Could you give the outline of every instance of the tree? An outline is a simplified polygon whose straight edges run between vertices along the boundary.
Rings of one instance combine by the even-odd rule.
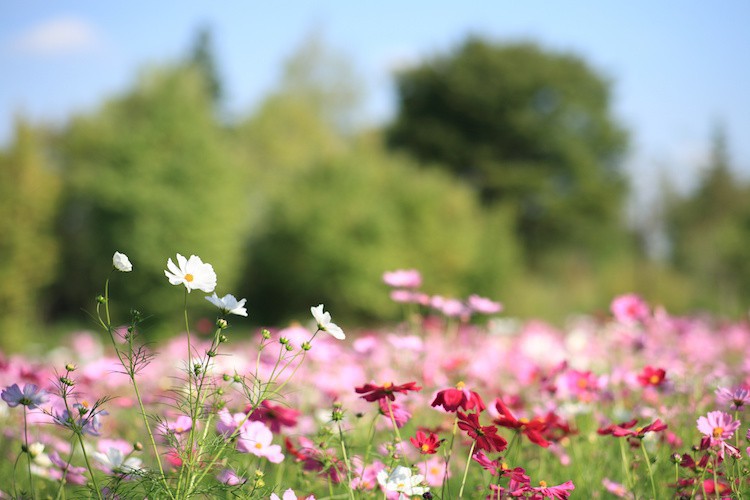
[[[209,94],[215,103],[219,103],[223,96],[224,90],[221,78],[220,78],[213,49],[213,39],[211,30],[207,27],[203,27],[198,32],[189,59],[189,63],[194,66],[203,77]]]
[[[0,153],[0,245],[0,329],[3,333],[1,344],[7,348],[18,348],[24,337],[24,332],[38,323],[43,314],[44,308],[40,301],[42,289],[52,283],[57,274],[55,269],[58,261],[58,246],[54,236],[54,219],[56,212],[60,186],[60,180],[49,162],[43,132],[32,128],[22,120],[17,120],[15,136],[8,150]]]
[[[133,90],[106,103],[94,113],[76,118],[60,133],[58,149],[66,183],[63,209],[60,218],[60,235],[65,248],[60,285],[56,295],[61,313],[89,308],[94,296],[101,291],[105,274],[111,267],[111,257],[115,250],[128,254],[136,269],[126,277],[118,277],[117,303],[151,312],[178,311],[182,306],[180,294],[169,287],[163,272],[168,256],[196,254],[214,266],[219,278],[217,293],[234,293],[233,286],[240,279],[238,268],[247,231],[245,193],[247,176],[236,160],[225,132],[215,119],[211,98],[198,71],[188,65],[146,72]]]
[[[389,143],[394,148],[405,150],[423,162],[447,169],[474,185],[486,204],[503,204],[515,210],[515,229],[530,257],[564,247],[596,249],[613,240],[622,227],[621,211],[627,188],[618,164],[626,146],[626,133],[613,117],[610,107],[609,84],[577,56],[546,51],[533,44],[498,45],[476,38],[470,38],[451,53],[437,56],[398,75],[398,113],[389,130]]]
[[[737,179],[731,168],[725,132],[720,125],[713,130],[711,155],[703,175],[694,191],[684,196],[673,194],[668,199],[666,213],[666,223],[672,249],[672,262],[678,270],[690,276],[696,281],[698,290],[707,290],[698,299],[698,305],[716,307],[721,310],[735,312],[750,299],[750,248],[747,243],[750,239],[750,185]]]

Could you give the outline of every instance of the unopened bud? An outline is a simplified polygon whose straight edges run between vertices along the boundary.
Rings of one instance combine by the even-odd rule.
[[[289,342],[288,338],[282,337],[279,339],[279,343],[282,345],[287,345]]]
[[[219,341],[221,343],[226,343],[228,340],[226,336],[222,334],[221,336],[220,334]]]
[[[66,377],[63,376],[59,378],[60,383],[65,386],[70,387],[74,386],[74,382],[70,379]]]
[[[222,378],[223,378],[223,381],[227,382],[231,380],[233,378],[230,375],[226,374],[224,374]]]
[[[242,377],[239,375],[234,375],[233,380],[234,382],[238,383],[242,382]]]
[[[68,372],[72,372],[76,370],[77,366],[73,363],[67,363],[65,366],[66,371]]]
[[[286,344],[285,347],[287,351],[292,351],[294,348],[295,347],[291,344]]]
[[[96,298],[96,302],[100,304],[104,304],[107,301],[105,297],[101,295],[98,295]]]
[[[133,447],[134,451],[141,451],[143,450],[143,446],[142,443],[138,442],[133,443]]]
[[[307,341],[306,341],[302,343],[301,348],[304,351],[309,351],[311,348],[311,344]]]
[[[221,329],[226,329],[228,326],[228,322],[223,318],[218,318],[216,322],[216,326]]]
[[[261,333],[262,337],[267,340],[270,339],[271,335],[270,331],[266,329],[263,329]]]

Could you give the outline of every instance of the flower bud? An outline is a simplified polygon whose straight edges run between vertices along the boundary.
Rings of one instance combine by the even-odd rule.
[[[285,347],[287,351],[292,351],[294,348],[295,347],[291,344],[286,344]]]
[[[242,377],[239,375],[234,375],[233,380],[234,382],[238,383],[242,382]]]
[[[101,295],[98,295],[96,298],[96,302],[100,304],[104,304],[107,301],[105,297]]]
[[[143,450],[143,446],[142,443],[138,442],[133,443],[133,447],[134,451],[141,451]]]
[[[311,348],[311,344],[307,341],[306,341],[302,343],[301,348],[304,351],[309,351]]]
[[[279,339],[279,343],[282,345],[287,345],[289,342],[288,338],[282,337]]]
[[[218,318],[216,322],[216,326],[220,329],[226,329],[228,326],[228,322],[223,318]]]
[[[228,340],[226,336],[222,334],[221,336],[220,334],[219,341],[221,343],[226,343]]]
[[[262,337],[267,340],[270,339],[271,335],[270,331],[266,329],[263,329],[261,333]]]
[[[231,375],[225,374],[222,376],[223,380],[223,381],[227,382],[231,380],[233,378],[229,376]]]
[[[68,387],[72,387],[74,384],[74,382],[70,379],[67,377],[62,376],[59,378],[59,382],[63,385]]]
[[[77,366],[73,363],[67,363],[65,366],[65,368],[67,372],[72,372],[76,370],[77,368]]]

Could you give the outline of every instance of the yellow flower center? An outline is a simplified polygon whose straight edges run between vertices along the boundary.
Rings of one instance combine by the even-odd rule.
[[[585,389],[587,387],[588,383],[586,379],[584,378],[579,378],[577,381],[576,385],[581,389]]]
[[[548,487],[547,486],[547,484],[544,480],[540,480],[542,481],[539,481],[540,486],[544,488]]]
[[[658,384],[660,380],[659,376],[655,375],[653,375],[649,378],[649,382],[653,385],[654,385]]]
[[[398,490],[405,488],[405,483],[398,483],[396,489],[397,487],[397,491]]]
[[[388,389],[393,385],[392,382],[385,382],[383,385],[384,388],[387,389]]]
[[[262,447],[263,447],[261,443],[257,442],[256,441],[255,448],[258,449],[262,449]]]
[[[424,452],[427,452],[430,448],[428,444],[424,444],[421,446],[421,450]]]
[[[465,386],[465,383],[463,381],[459,381],[456,385],[456,389],[461,390],[463,390]]]
[[[713,430],[713,436],[714,438],[718,438],[721,437],[724,431],[725,430],[721,427],[715,427]]]
[[[194,277],[193,275],[188,273],[188,275],[187,273],[184,278],[187,282],[191,282],[194,281]]]

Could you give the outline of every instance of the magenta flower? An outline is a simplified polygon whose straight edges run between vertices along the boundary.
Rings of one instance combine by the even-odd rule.
[[[7,403],[9,407],[15,407],[19,405],[25,406],[31,409],[35,409],[46,401],[46,392],[40,389],[34,384],[26,384],[22,391],[17,384],[13,384],[2,391],[0,397]]]
[[[555,486],[547,486],[546,482],[540,481],[540,487],[527,487],[525,491],[534,493],[533,499],[539,495],[543,498],[558,499],[562,500],[570,497],[572,491],[575,487],[572,481],[568,481],[562,484]]]
[[[222,483],[231,486],[235,486],[243,484],[247,482],[247,479],[237,475],[237,473],[231,469],[223,469],[217,476],[217,480]]]
[[[421,286],[422,282],[421,274],[416,269],[411,269],[405,270],[403,269],[390,272],[385,272],[383,275],[383,280],[388,286],[399,288],[417,288]]]

